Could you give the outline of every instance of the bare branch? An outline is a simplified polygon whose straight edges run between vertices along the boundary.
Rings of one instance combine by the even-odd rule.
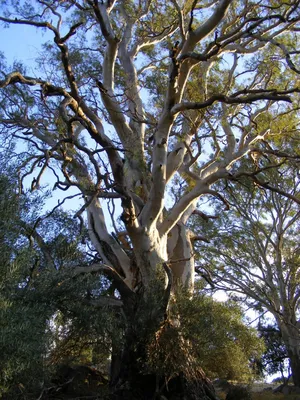
[[[182,54],[192,50],[199,41],[203,39],[213,31],[219,24],[227,13],[229,7],[233,0],[221,0],[216,7],[213,13],[207,20],[195,30],[190,30],[189,35],[185,44],[182,50]]]
[[[51,24],[48,22],[41,22],[28,20],[18,19],[19,18],[11,19],[3,17],[0,16],[0,21],[1,21],[13,24],[29,25],[37,27],[46,28],[47,28],[53,32],[54,32],[55,35],[59,33],[58,32],[56,28]]]
[[[133,291],[128,287],[121,276],[111,267],[105,264],[94,264],[90,266],[82,267],[79,266],[74,268],[72,271],[72,278],[84,274],[100,274],[102,273],[110,279],[112,279],[116,285],[117,288],[121,295],[125,299],[132,299],[135,295]]]
[[[262,101],[266,100],[271,101],[284,101],[289,103],[293,103],[289,95],[293,93],[299,93],[300,89],[296,87],[296,88],[289,90],[283,91],[279,91],[275,89],[263,90],[249,91],[246,89],[240,92],[236,92],[230,96],[226,96],[221,94],[211,96],[210,98],[203,102],[191,102],[185,101],[174,106],[171,111],[173,115],[175,115],[182,111],[193,109],[201,109],[206,108],[212,105],[213,103],[218,102],[229,104],[247,104],[252,103],[256,101]],[[246,94],[243,96],[240,94]]]
[[[91,306],[95,308],[101,308],[109,306],[112,307],[123,307],[123,301],[119,299],[113,297],[103,296],[101,298],[101,296],[94,299],[84,299],[84,304]]]

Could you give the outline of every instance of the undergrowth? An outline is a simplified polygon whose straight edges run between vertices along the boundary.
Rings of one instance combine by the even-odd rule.
[[[281,393],[277,393],[275,394],[267,392],[263,392],[257,393],[253,392],[252,395],[252,400],[300,400],[300,396],[299,394],[295,394],[285,395]],[[218,392],[218,396],[221,400],[225,400],[226,398],[226,392]]]
[[[252,395],[252,399],[255,400],[300,400],[300,396],[299,394],[295,394],[285,395],[281,393],[280,394],[266,393],[253,393]]]

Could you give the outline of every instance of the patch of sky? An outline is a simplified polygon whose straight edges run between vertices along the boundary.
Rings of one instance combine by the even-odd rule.
[[[48,32],[31,26],[11,24],[8,28],[3,23],[0,27],[0,51],[6,59],[8,64],[11,65],[15,62],[21,60],[28,68],[28,72],[32,72],[35,73],[35,62],[37,54],[42,51],[42,44],[52,38],[51,34]]]

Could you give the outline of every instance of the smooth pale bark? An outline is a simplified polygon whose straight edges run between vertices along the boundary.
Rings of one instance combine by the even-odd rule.
[[[120,274],[124,274],[126,283],[132,289],[134,285],[134,277],[131,268],[131,262],[129,258],[118,242],[108,233],[106,226],[104,214],[99,201],[95,198],[88,207],[88,222],[89,234],[93,243],[104,263],[111,266]]]

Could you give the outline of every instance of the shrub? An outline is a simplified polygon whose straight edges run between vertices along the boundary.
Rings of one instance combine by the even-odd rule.
[[[239,386],[232,386],[229,390],[229,391],[226,397],[226,400],[252,400],[252,397],[251,392],[249,387]]]

